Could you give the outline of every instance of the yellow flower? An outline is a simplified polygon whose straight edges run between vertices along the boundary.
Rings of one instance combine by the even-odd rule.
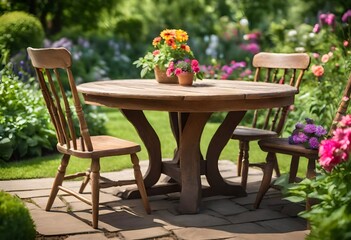
[[[185,30],[178,29],[178,31],[177,29],[175,33],[176,39],[177,41],[182,42],[186,41],[188,40],[188,36],[187,32],[183,31]]]

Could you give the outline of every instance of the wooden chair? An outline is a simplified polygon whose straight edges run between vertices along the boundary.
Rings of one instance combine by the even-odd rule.
[[[42,92],[53,124],[55,129],[58,142],[57,148],[63,155],[45,210],[49,211],[59,190],[61,190],[92,206],[92,224],[93,228],[98,228],[99,200],[99,189],[114,186],[119,186],[136,183],[140,192],[143,204],[145,209],[148,214],[151,212],[139,164],[139,160],[136,154],[141,149],[139,144],[109,136],[90,136],[89,132],[80,101],[71,69],[72,65],[72,61],[71,54],[64,48],[35,49],[31,48],[26,48],[36,72]],[[135,180],[113,181],[100,177],[100,158],[111,156],[126,155],[130,155],[133,164]],[[72,175],[65,175],[66,168],[69,162],[70,156],[74,156],[80,158],[91,158],[91,166],[89,171],[77,173]],[[79,124],[79,131],[76,131],[73,121],[72,110],[63,86],[61,78],[65,73],[67,75],[74,104],[74,111],[76,112]],[[78,193],[63,186],[63,180],[76,178],[77,177],[85,177]],[[85,187],[91,181],[91,201],[82,196]]]
[[[239,141],[239,153],[237,163],[237,172],[238,176],[242,176],[241,181],[241,185],[246,189],[249,166],[254,166],[262,168],[262,164],[255,164],[249,163],[249,142],[279,136],[283,128],[288,112],[289,106],[285,106],[285,107],[273,109],[258,110],[254,111],[251,127],[239,126],[233,132],[231,139]],[[304,53],[292,53],[288,54],[276,53],[269,53],[263,52],[255,55],[253,59],[253,65],[256,69],[254,80],[255,82],[261,81],[282,84],[288,84],[299,89],[305,70],[308,69],[310,62],[310,57]],[[276,173],[279,177],[280,174],[278,165],[275,166]]]
[[[318,150],[307,149],[301,145],[290,145],[287,138],[271,138],[269,139],[260,140],[258,143],[260,147],[263,151],[268,152],[264,169],[264,173],[262,181],[254,205],[255,208],[258,208],[265,194],[271,186],[271,182],[274,165],[276,164],[277,160],[276,154],[278,153],[291,156],[291,160],[289,176],[289,182],[295,182],[300,158],[304,157],[308,159],[308,164],[306,176],[308,178],[313,178],[315,175],[315,163],[318,158]],[[349,103],[349,99],[351,96],[351,73],[348,80],[346,85],[337,111],[332,123],[329,131],[328,136],[331,136],[333,131],[336,129],[337,124],[346,113]],[[308,201],[307,203],[307,209],[308,207]]]

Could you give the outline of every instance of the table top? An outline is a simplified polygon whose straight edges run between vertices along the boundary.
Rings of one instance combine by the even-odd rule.
[[[225,111],[235,111],[262,108],[267,108],[285,106],[293,104],[294,100],[294,96],[297,92],[297,89],[288,85],[257,82],[228,80],[211,80],[205,79],[194,82],[193,86],[183,86],[176,84],[162,84],[153,79],[142,80],[138,79],[118,80],[99,81],[81,84],[77,88],[79,92],[83,94],[86,103],[90,104],[127,109],[144,110],[148,110],[206,112]]]

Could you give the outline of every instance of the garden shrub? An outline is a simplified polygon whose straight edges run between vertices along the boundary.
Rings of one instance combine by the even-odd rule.
[[[38,47],[42,46],[44,38],[44,31],[40,22],[37,18],[27,13],[18,11],[6,13],[0,17],[0,47],[10,50],[11,55],[17,52],[30,46],[33,47]]]
[[[55,143],[55,134],[50,125],[50,119],[40,92],[35,88],[34,84],[24,83],[11,73],[5,68],[2,72],[0,83],[0,159],[4,160],[17,159],[27,156],[38,156],[42,155],[42,150],[52,150]]]
[[[57,142],[47,109],[40,90],[37,85],[36,81],[32,78],[26,83],[20,80],[19,76],[24,75],[24,73],[15,75],[6,67],[2,72],[0,83],[0,115],[0,160],[17,160],[21,158],[36,157],[56,150],[55,146]],[[107,120],[105,115],[99,112],[99,108],[89,105],[82,105],[89,128],[90,135],[106,134],[105,122]],[[74,114],[75,127],[78,127],[78,123],[77,116]]]
[[[35,225],[32,219],[28,210],[20,199],[12,196],[4,191],[0,191],[0,238],[3,240],[10,240],[35,239],[36,235]]]

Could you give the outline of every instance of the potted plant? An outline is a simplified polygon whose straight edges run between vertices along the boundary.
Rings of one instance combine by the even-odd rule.
[[[191,59],[183,59],[185,60],[180,60],[175,62],[173,61],[170,62],[166,72],[167,76],[171,77],[172,76],[176,76],[178,77],[178,81],[180,85],[192,85],[193,81],[197,81],[195,80],[198,79],[202,80],[203,76],[203,74],[200,70],[199,64],[197,60],[195,59],[189,60]]]
[[[157,74],[160,72],[163,72],[165,77],[166,76],[165,72],[169,65],[170,61],[176,61],[184,59],[194,59],[193,53],[190,48],[187,44],[188,36],[187,32],[181,29],[166,29],[161,32],[159,36],[154,38],[152,42],[155,51],[147,52],[145,56],[140,58],[133,63],[137,67],[141,67],[141,75],[142,79],[148,72],[155,71],[156,79],[158,78]]]

